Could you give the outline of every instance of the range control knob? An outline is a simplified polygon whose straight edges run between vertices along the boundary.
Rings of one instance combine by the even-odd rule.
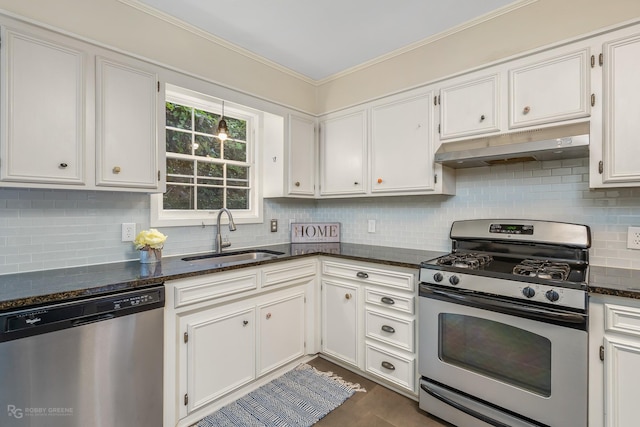
[[[560,297],[557,291],[553,290],[550,290],[546,292],[545,295],[548,300],[552,302],[558,301]]]
[[[528,286],[522,290],[522,293],[525,297],[530,298],[534,297],[536,293],[534,289]]]
[[[435,282],[441,282],[443,280],[443,276],[440,272],[434,274],[433,278]]]
[[[450,277],[449,280],[450,283],[455,286],[459,284],[460,280],[457,276],[454,275]]]

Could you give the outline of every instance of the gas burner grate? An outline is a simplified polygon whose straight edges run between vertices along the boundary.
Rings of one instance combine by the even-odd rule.
[[[453,254],[445,255],[437,260],[437,264],[440,265],[455,267],[459,268],[474,269],[474,270],[482,268],[491,262],[494,259],[491,255],[479,253],[451,253]]]
[[[513,270],[513,274],[520,276],[537,277],[543,279],[566,281],[571,271],[571,267],[567,263],[555,262],[547,260],[523,260],[520,264],[516,265]]]

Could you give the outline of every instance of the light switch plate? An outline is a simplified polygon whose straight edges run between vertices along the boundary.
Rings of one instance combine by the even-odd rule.
[[[368,220],[368,232],[371,233],[375,233],[376,229],[376,221],[375,219],[372,219]]]

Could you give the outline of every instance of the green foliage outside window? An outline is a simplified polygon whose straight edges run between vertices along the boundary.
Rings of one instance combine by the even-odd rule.
[[[229,138],[223,142],[216,137],[218,123],[221,118],[218,114],[171,102],[166,102],[166,121],[167,189],[163,198],[163,209],[180,210],[217,210],[223,207],[234,209],[249,209],[250,187],[251,189],[247,148],[247,120],[225,116],[229,131]]]

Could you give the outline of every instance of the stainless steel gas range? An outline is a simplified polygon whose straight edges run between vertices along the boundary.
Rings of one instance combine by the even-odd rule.
[[[588,250],[591,241],[589,227],[583,225],[533,220],[469,220],[454,222],[451,229],[452,252],[445,256],[421,263],[420,273],[419,324],[420,331],[419,364],[421,378],[420,408],[460,427],[479,426],[522,426],[585,427],[587,423],[587,306]]]

